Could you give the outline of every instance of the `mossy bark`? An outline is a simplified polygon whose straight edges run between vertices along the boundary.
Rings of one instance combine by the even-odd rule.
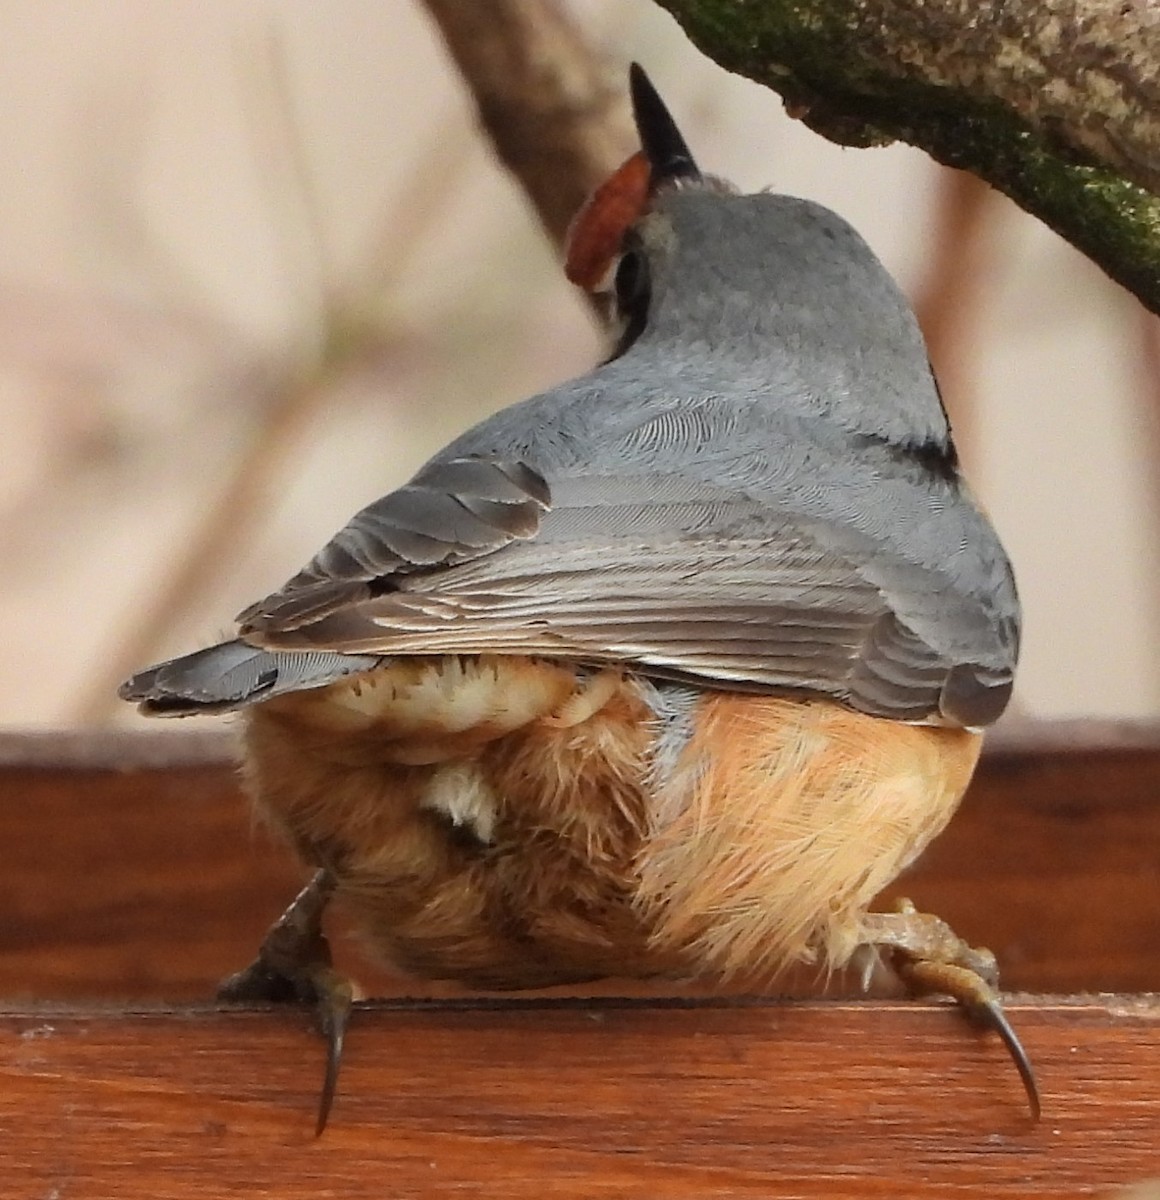
[[[789,110],[818,132],[841,144],[864,146],[902,140],[924,149],[940,162],[974,172],[1034,214],[1093,259],[1153,311],[1160,313],[1160,5],[1150,0],[661,0],[702,50],[721,65],[779,91]]]

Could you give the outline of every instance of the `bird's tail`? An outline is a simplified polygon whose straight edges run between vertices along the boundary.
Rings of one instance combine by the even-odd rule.
[[[371,669],[382,660],[376,656],[348,655],[325,651],[266,651],[235,639],[149,668],[128,679],[119,689],[120,698],[137,703],[142,714],[160,716],[181,716],[232,711],[278,694],[322,686],[343,677]]]

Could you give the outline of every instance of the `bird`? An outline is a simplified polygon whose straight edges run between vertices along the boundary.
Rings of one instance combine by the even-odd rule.
[[[235,637],[137,673],[119,691],[149,716],[238,713],[245,784],[259,812],[283,833],[313,874],[245,969],[222,984],[227,1000],[297,999],[315,1005],[329,1047],[316,1130],[323,1131],[334,1097],[353,988],[334,968],[321,919],[332,900],[345,908],[370,954],[407,974],[488,989],[524,989],[607,978],[772,982],[797,963],[827,971],[881,963],[914,995],[945,994],[1000,1035],[1017,1068],[1035,1118],[1041,1107],[1033,1069],[1001,1006],[996,959],[908,901],[882,913],[870,905],[948,823],[968,786],[986,729],[1003,713],[1012,691],[1020,633],[1020,607],[1009,557],[966,484],[924,342],[908,301],[862,237],[839,215],[814,202],[768,191],[749,194],[702,170],[645,70],[633,63],[628,85],[640,148],[591,195],[570,229],[564,271],[576,285],[606,299],[616,331],[608,358],[586,374],[495,413],[451,441],[402,486],[363,508],[299,573],[238,615]]]

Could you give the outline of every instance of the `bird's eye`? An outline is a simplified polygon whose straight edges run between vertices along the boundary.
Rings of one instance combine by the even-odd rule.
[[[648,295],[648,271],[647,262],[641,251],[630,249],[623,253],[616,268],[614,285],[617,305],[622,314],[628,314],[643,303],[647,303]]]
[[[616,267],[614,285],[616,309],[621,325],[621,331],[611,358],[620,357],[639,337],[646,325],[651,292],[648,262],[643,250],[631,247],[623,252]]]

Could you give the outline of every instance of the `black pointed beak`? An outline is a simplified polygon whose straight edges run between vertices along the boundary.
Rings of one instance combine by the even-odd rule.
[[[700,181],[701,174],[682,135],[667,108],[640,64],[632,63],[629,71],[630,89],[634,117],[644,154],[650,166],[650,192],[654,193],[666,183],[680,179]]]

